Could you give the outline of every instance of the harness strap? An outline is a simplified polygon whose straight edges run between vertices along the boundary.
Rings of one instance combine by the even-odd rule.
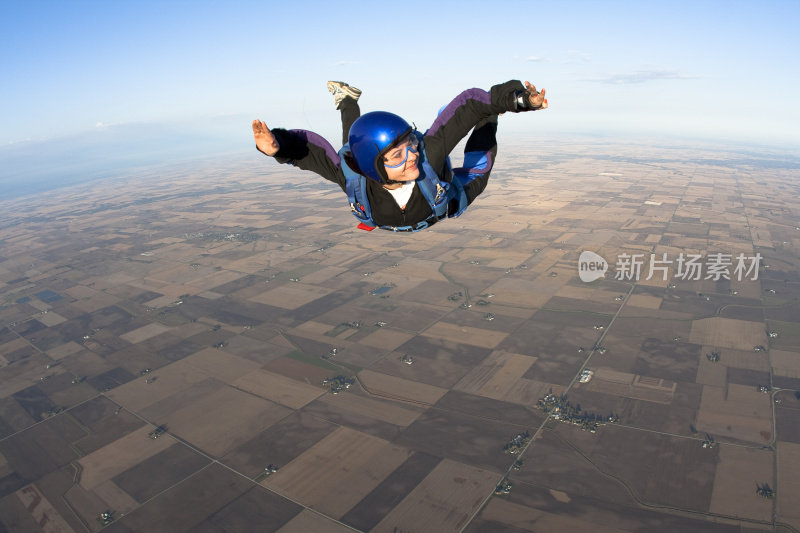
[[[396,232],[416,232],[430,227],[443,218],[447,218],[447,214],[440,216],[433,215],[427,219],[420,222],[412,226],[377,226],[381,229]]]
[[[427,161],[424,150],[424,145],[420,142],[420,152],[421,170],[423,178],[416,181],[424,198],[431,208],[432,213],[426,220],[419,222],[412,226],[395,227],[391,226],[378,226],[373,220],[367,194],[367,178],[355,172],[347,165],[345,155],[349,150],[349,144],[345,144],[339,151],[341,167],[346,179],[345,190],[352,214],[359,220],[358,228],[370,231],[377,227],[393,231],[419,231],[427,228],[446,216],[457,217],[466,209],[468,202],[461,180],[453,179],[450,183],[441,181]],[[456,211],[448,214],[448,207],[455,200],[457,206]],[[421,140],[422,134],[416,133]]]

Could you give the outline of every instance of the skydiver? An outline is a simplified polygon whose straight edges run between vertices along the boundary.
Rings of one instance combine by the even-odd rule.
[[[480,89],[468,89],[460,94],[441,110],[431,127],[423,135],[397,115],[379,110],[361,115],[358,101],[362,91],[343,82],[329,81],[327,86],[341,115],[344,147],[338,152],[318,134],[305,130],[270,129],[258,118],[251,123],[257,150],[282,162],[316,173],[328,180],[337,183],[347,195],[351,210],[360,222],[359,228],[372,231],[375,227],[396,231],[417,231],[427,228],[443,218],[459,216],[485,188],[497,153],[496,136],[498,114],[546,109],[545,89],[538,91],[532,83],[514,80],[491,87],[488,92]],[[465,149],[463,167],[450,169],[448,154],[471,130]]]

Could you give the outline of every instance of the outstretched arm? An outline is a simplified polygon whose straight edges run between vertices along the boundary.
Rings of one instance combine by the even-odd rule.
[[[252,127],[256,146],[258,150],[268,156],[274,157],[279,163],[287,163],[302,169],[314,172],[327,180],[337,183],[344,191],[346,180],[341,168],[341,162],[338,153],[326,140],[316,133],[304,130],[288,130],[277,128],[270,130],[264,122],[259,120],[254,120]]]
[[[476,124],[485,118],[507,112],[531,111],[547,108],[544,89],[540,92],[528,81],[524,85],[515,79],[492,87],[489,92],[479,89],[469,89],[461,93],[444,108],[425,135],[424,139],[429,161],[435,169],[441,168],[446,158],[453,149],[469,132]]]

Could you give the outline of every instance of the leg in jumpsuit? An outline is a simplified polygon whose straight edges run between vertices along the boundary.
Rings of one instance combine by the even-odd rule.
[[[497,147],[496,136],[498,121],[497,114],[484,119],[474,127],[467,141],[464,152],[464,167],[454,169],[454,179],[458,179],[464,186],[469,204],[486,188],[491,170],[497,154]]]
[[[347,144],[350,129],[352,125],[360,116],[360,108],[358,102],[354,99],[348,96],[345,96],[339,105],[342,125],[342,145]]]

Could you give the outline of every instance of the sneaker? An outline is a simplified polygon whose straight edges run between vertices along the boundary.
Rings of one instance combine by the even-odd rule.
[[[344,98],[349,97],[357,101],[361,95],[362,91],[354,87],[349,86],[347,83],[336,81],[327,81],[327,89],[334,95],[334,102],[337,109]]]

